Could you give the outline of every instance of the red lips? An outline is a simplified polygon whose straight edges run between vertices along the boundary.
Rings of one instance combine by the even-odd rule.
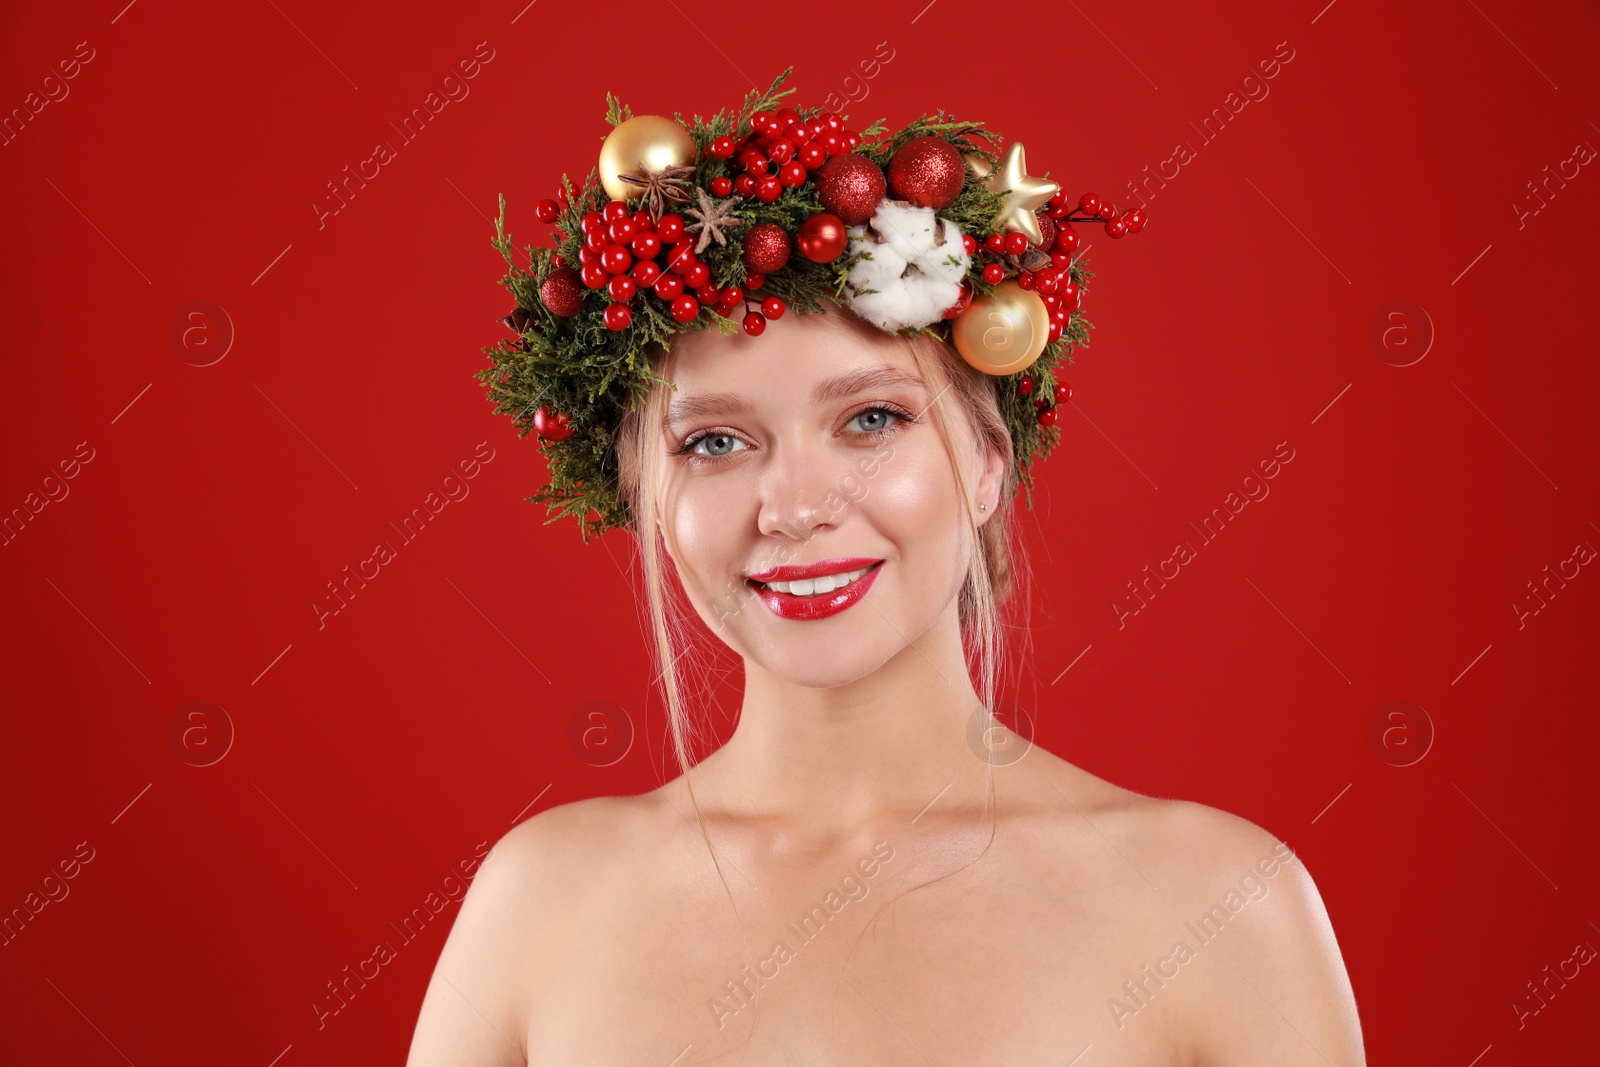
[[[850,584],[826,594],[810,596],[800,596],[775,590],[752,580],[751,586],[756,595],[771,612],[781,618],[794,621],[818,620],[839,614],[864,598],[882,571],[881,561],[855,559],[815,564],[805,567],[773,568],[771,581],[785,581],[870,567],[865,574]],[[792,578],[781,574],[786,571],[800,572]]]
[[[871,558],[835,558],[804,565],[790,565],[776,566],[747,576],[749,580],[759,582],[786,582],[843,573],[872,566],[883,561]]]

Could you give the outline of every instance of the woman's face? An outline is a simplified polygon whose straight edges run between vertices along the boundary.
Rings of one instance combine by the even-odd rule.
[[[817,689],[843,684],[872,672],[954,609],[969,560],[969,534],[949,455],[933,422],[932,403],[943,405],[979,523],[994,515],[1003,467],[997,454],[982,455],[955,393],[925,385],[906,341],[850,320],[830,306],[827,314],[786,314],[758,338],[702,330],[675,338],[668,377],[679,387],[669,398],[658,490],[665,543],[691,602],[707,625],[738,653],[793,683]],[[870,566],[868,573],[828,592],[755,583],[750,576],[836,560],[822,570],[847,576]],[[791,575],[767,573],[773,582]]]

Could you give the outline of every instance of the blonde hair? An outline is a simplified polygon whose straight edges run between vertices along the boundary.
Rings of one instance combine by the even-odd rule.
[[[934,401],[928,410],[950,460],[969,533],[969,560],[958,600],[959,627],[969,674],[976,665],[979,695],[985,712],[993,708],[1007,656],[1000,608],[1031,583],[1017,581],[1020,549],[1011,535],[1010,520],[1017,475],[1012,438],[999,404],[999,380],[970,367],[948,343],[923,332],[895,342],[907,345]],[[655,660],[664,694],[672,743],[699,827],[737,917],[737,908],[711,844],[688,774],[696,738],[695,724],[685,713],[683,677],[705,667],[689,654],[696,644],[698,616],[682,595],[681,584],[666,581],[670,562],[658,524],[660,468],[668,459],[661,441],[671,389],[658,383],[624,418],[615,437],[620,489],[631,510]],[[994,512],[981,527],[962,465],[956,461],[950,397],[958,417],[965,417],[981,452],[993,450],[1003,457],[1002,489]],[[882,344],[891,336],[844,310],[827,307],[828,315],[839,317],[860,334]],[[653,355],[658,375],[671,381],[674,358],[671,350]],[[987,759],[986,808],[992,812],[994,761]],[[747,588],[729,591],[748,598]]]

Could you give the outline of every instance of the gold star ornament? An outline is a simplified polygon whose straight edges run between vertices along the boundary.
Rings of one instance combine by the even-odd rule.
[[[1000,158],[998,170],[987,176],[985,183],[992,191],[1005,195],[996,223],[1001,229],[1024,233],[1032,244],[1040,243],[1043,236],[1035,214],[1061,189],[1057,183],[1029,176],[1026,172],[1024,148],[1020,142],[1013,142]]]

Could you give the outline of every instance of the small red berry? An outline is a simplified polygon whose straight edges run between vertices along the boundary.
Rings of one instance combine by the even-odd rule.
[[[657,279],[651,288],[659,298],[669,301],[674,300],[683,293],[683,282],[680,275],[673,273],[663,273]]]
[[[1056,405],[1064,404],[1070,401],[1072,393],[1069,385],[1065,383],[1057,383],[1054,388],[1053,394]]]
[[[764,274],[756,273],[747,276],[745,286],[748,289],[758,289],[763,287],[766,281],[766,277]]]
[[[628,270],[632,262],[632,256],[627,248],[617,245],[611,245],[603,250],[601,254],[601,266],[608,272],[612,274],[620,274]]]
[[[638,234],[632,239],[631,248],[634,255],[641,260],[652,260],[660,253],[662,245],[660,239],[655,233],[643,232]]]
[[[734,192],[734,182],[726,176],[718,176],[710,181],[710,193],[719,198],[726,198]]]
[[[786,303],[780,298],[773,296],[766,299],[762,305],[762,312],[767,319],[780,319],[786,311]]]
[[[612,303],[606,309],[604,313],[605,326],[614,331],[619,331],[627,328],[631,323],[632,315],[631,311],[625,304],[617,303]]]
[[[536,217],[540,222],[549,224],[555,222],[559,215],[559,207],[553,199],[543,199],[536,204],[535,213]]]
[[[632,241],[637,232],[637,228],[632,219],[627,216],[609,223],[608,233],[613,243],[620,245],[627,245]]]
[[[607,288],[612,300],[618,303],[626,303],[634,297],[637,289],[637,282],[627,274],[619,274],[612,277]]]
[[[715,305],[721,302],[722,296],[721,290],[708,283],[696,288],[695,294],[702,305]]]
[[[1026,251],[1029,243],[1026,235],[1018,232],[1012,232],[1005,235],[1005,250],[1009,255],[1020,256]]]
[[[674,299],[671,306],[671,315],[678,323],[686,323],[692,320],[697,316],[700,307],[699,303],[694,297],[684,293]]]
[[[1090,193],[1085,193],[1079,198],[1078,209],[1080,213],[1094,216],[1099,214],[1103,203],[1097,195]]]
[[[756,199],[763,203],[771,203],[775,201],[782,195],[783,185],[777,177],[769,175],[757,181],[755,191]]]
[[[1003,269],[999,263],[988,263],[983,269],[982,275],[983,279],[987,284],[996,285],[1003,279]]]
[[[727,159],[733,156],[735,149],[735,145],[732,137],[726,136],[714,138],[710,146],[712,157],[720,159]]]
[[[609,223],[628,217],[628,209],[625,201],[611,200],[604,206],[601,213],[604,220]]]
[[[1057,413],[1055,409],[1046,407],[1038,412],[1037,417],[1039,423],[1044,426],[1053,426],[1057,421]]]
[[[1025,396],[1031,393],[1033,388],[1034,383],[1031,376],[1024,376],[1018,384],[1017,389],[1018,395]]]
[[[662,216],[656,223],[655,231],[657,235],[664,244],[674,244],[682,240],[684,233],[684,223],[681,215],[670,213]]]
[[[658,265],[651,259],[645,259],[641,258],[633,267],[631,274],[637,286],[642,289],[652,287],[661,276],[661,271]]]
[[[697,262],[683,273],[686,287],[694,289],[698,289],[708,283],[710,279],[710,270],[703,262]]]
[[[592,289],[599,289],[608,283],[610,275],[600,264],[596,263],[584,265],[581,272],[581,280],[586,287]]]
[[[741,322],[744,332],[751,336],[758,336],[762,334],[766,326],[766,319],[761,312],[750,311],[746,314]]]

